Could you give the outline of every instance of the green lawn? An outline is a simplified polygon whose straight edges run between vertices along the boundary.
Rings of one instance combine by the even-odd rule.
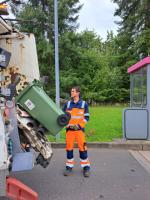
[[[86,133],[87,141],[91,142],[104,141],[111,141],[115,138],[122,138],[122,113],[123,107],[107,106],[101,106],[99,107],[90,107],[90,120],[87,125],[86,128]],[[63,130],[60,135],[61,139],[58,141],[63,142],[65,141],[65,130]],[[55,141],[55,138],[50,136],[50,138],[49,136],[50,141]]]

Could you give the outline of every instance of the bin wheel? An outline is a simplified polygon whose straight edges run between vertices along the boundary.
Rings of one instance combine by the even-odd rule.
[[[65,113],[69,119],[70,121],[71,116],[72,115],[68,112],[65,112]]]
[[[58,115],[57,121],[58,125],[62,126],[66,126],[68,123],[70,119],[68,115],[64,114],[63,114],[59,116]]]

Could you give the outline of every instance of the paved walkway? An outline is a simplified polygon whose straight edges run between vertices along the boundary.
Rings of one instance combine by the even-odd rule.
[[[150,200],[150,175],[148,171],[139,163],[137,158],[135,159],[134,153],[140,154],[138,151],[130,152],[126,150],[104,149],[89,149],[89,155],[92,165],[91,178],[83,178],[79,164],[78,159],[74,171],[74,175],[71,177],[63,177],[63,172],[65,156],[65,151],[62,149],[55,149],[53,158],[49,167],[45,169],[41,168],[40,166],[36,166],[34,170],[30,172],[26,173],[21,173],[15,174],[15,178],[16,177],[32,188],[39,193],[40,200],[102,200],[100,199],[109,200]],[[78,158],[78,154],[77,150],[75,150],[75,157]]]

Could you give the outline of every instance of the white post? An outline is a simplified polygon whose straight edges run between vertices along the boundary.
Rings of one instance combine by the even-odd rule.
[[[55,34],[55,77],[56,93],[56,103],[60,108],[60,94],[59,79],[59,56],[58,41],[58,1],[56,0],[54,0],[54,18]],[[59,132],[56,136],[56,137],[57,142],[60,138],[60,136]]]
[[[55,32],[55,76],[56,92],[56,103],[59,107],[60,105],[60,95],[59,80],[59,57],[58,42],[58,4],[57,0],[54,0],[54,16]]]

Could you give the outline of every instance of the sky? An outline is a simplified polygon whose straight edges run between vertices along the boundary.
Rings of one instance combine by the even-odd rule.
[[[117,30],[118,26],[114,23],[114,21],[118,21],[119,19],[120,18],[116,17],[113,16],[116,8],[117,8],[117,5],[111,2],[111,0],[80,0],[80,4],[84,4],[79,14],[79,19],[78,21],[80,25],[78,30],[79,32],[85,30],[85,29],[92,30],[93,30],[104,39],[106,39],[107,31],[113,30],[114,33],[117,34]]]
[[[114,34],[117,34],[117,29],[118,27],[116,23],[115,25],[115,21],[119,21],[119,17],[115,17],[114,14],[115,10],[117,7],[117,5],[113,3],[112,4],[112,0],[80,0],[80,3],[84,5],[83,6],[79,14],[79,17],[78,22],[80,26],[79,27],[78,32],[80,32],[86,29],[91,30],[93,30],[105,40],[106,39],[107,31],[113,30]],[[2,0],[0,0],[1,3]]]

